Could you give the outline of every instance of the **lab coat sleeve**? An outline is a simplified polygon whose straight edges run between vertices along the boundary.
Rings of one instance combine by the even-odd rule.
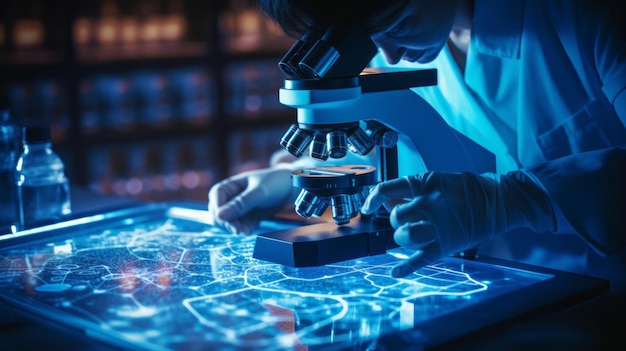
[[[526,170],[535,176],[550,196],[554,203],[581,237],[600,254],[605,256],[617,253],[626,246],[626,145],[618,147],[593,151],[571,155],[532,167]]]
[[[602,90],[608,100],[614,107],[623,124],[626,125],[626,20],[626,3],[622,0],[587,0],[579,2],[579,15],[582,26],[579,30],[582,34],[583,46],[591,45],[593,54],[592,60],[595,64],[596,73],[603,83]]]

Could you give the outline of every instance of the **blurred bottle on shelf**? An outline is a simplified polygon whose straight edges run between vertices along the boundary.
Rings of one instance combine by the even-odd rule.
[[[185,39],[187,30],[187,19],[184,13],[185,5],[183,0],[170,0],[166,5],[165,11],[162,17],[160,36],[162,41],[171,42],[178,42]]]
[[[225,39],[226,50],[230,52],[249,52],[262,48],[264,39],[264,24],[258,11],[244,2],[238,1],[236,2],[231,2],[231,8],[222,13],[220,17],[220,28]]]
[[[45,45],[46,33],[44,22],[45,7],[43,1],[33,1],[27,2],[19,2],[14,4],[13,9],[13,13],[14,19],[12,27],[9,32],[11,36],[11,40],[14,48],[19,51],[38,49],[43,49]]]
[[[216,168],[216,160],[211,150],[215,150],[212,139],[203,137],[177,139],[164,142],[134,142],[122,146],[108,147],[103,147],[90,151],[88,168],[90,179],[90,188],[95,192],[125,197],[133,197],[147,201],[198,200],[205,200],[207,192],[215,180]]]
[[[28,19],[20,19],[16,21],[13,30],[13,41],[16,48],[21,49],[29,49],[41,47],[44,41],[45,33],[43,23],[38,19],[26,18]]]
[[[80,120],[83,131],[87,133],[95,133],[102,125],[102,121],[101,121],[98,107],[98,97],[94,80],[87,78],[82,80],[79,85],[80,107]]]
[[[280,51],[288,49],[292,45],[293,40],[284,35],[281,29],[259,11],[254,0],[229,0],[229,6],[220,14],[219,21],[219,25],[225,46],[226,52],[237,53],[244,53],[256,51]]]
[[[119,12],[116,1],[110,0],[103,0],[101,4],[101,13],[96,25],[96,40],[98,45],[103,46],[108,46],[118,44],[119,34],[119,22],[118,24],[119,16]]]
[[[136,113],[136,118],[139,123],[149,125],[163,125],[172,122],[173,115],[172,102],[169,77],[165,74],[155,71],[139,71],[132,74],[130,79],[132,88],[134,95],[134,102]]]
[[[76,19],[73,26],[73,35],[74,41],[79,47],[88,45],[92,43],[92,39],[94,34],[93,22],[91,18],[85,16],[81,16]]]
[[[249,131],[242,131],[235,133],[229,140],[228,151],[231,167],[228,174],[232,175],[247,171],[268,167],[268,161],[274,152],[280,148],[277,141],[281,138],[283,127],[274,128],[265,128],[261,130]]]
[[[70,185],[65,173],[63,161],[53,149],[48,126],[33,126],[22,128],[22,138],[23,150],[17,161],[15,172],[19,213],[19,226],[20,230],[60,220],[71,213]]]
[[[6,41],[6,32],[5,25],[1,20],[0,23],[0,50],[1,52],[3,48],[4,49]]]
[[[185,0],[101,0],[95,3],[89,2],[78,3],[77,16],[73,24],[73,36],[79,50],[79,56],[83,59],[100,61],[111,59],[122,59],[161,56],[180,55],[181,46],[173,52],[170,44],[180,44],[190,40],[190,25]],[[192,48],[191,54],[205,51]]]
[[[100,122],[102,126],[120,130],[128,129],[136,122],[135,103],[133,96],[132,85],[129,78],[125,75],[119,74],[103,74],[94,78],[95,89],[98,100],[97,104],[100,117]]]
[[[16,82],[8,87],[11,107],[11,114],[15,121],[32,121],[37,119],[40,111],[39,102],[39,98],[37,95],[37,86],[35,82],[30,81],[26,82]]]
[[[69,128],[69,118],[67,114],[66,95],[61,79],[40,79],[36,85],[36,96],[39,103],[39,119],[50,125],[52,140],[58,141],[65,140],[67,132]]]
[[[275,60],[256,60],[251,62],[236,63],[228,66],[225,71],[225,76],[230,78],[225,82],[226,94],[225,109],[227,113],[231,114],[239,118],[254,119],[272,113],[282,113],[292,111],[278,101],[278,93],[283,81],[283,76]]]
[[[0,191],[0,234],[10,233],[16,230],[18,222],[18,206],[17,195],[14,176],[18,146],[18,129],[11,119],[8,94],[0,92],[0,187],[3,191]]]
[[[184,67],[171,70],[169,74],[170,90],[173,114],[176,119],[194,124],[201,124],[206,123],[211,119],[215,112],[215,89],[213,81],[206,70],[200,67]]]

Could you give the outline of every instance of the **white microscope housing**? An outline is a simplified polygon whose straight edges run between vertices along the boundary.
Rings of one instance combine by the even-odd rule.
[[[326,30],[307,32],[285,55],[278,65],[287,77],[279,94],[280,103],[297,109],[297,123],[292,124],[281,140],[281,145],[296,157],[307,155],[320,160],[334,159],[333,166],[313,167],[292,172],[292,184],[302,190],[295,203],[297,213],[304,218],[320,217],[330,205],[334,222],[315,223],[275,232],[258,234],[252,257],[294,267],[316,266],[361,257],[381,254],[397,246],[393,239],[393,228],[389,225],[388,214],[382,209],[375,215],[352,220],[359,215],[360,208],[370,186],[383,181],[428,171],[457,172],[487,172],[495,170],[495,156],[448,125],[430,105],[410,89],[437,84],[437,72],[433,70],[364,74],[365,68],[377,52],[377,48],[363,28],[343,28],[331,27]],[[374,155],[375,161],[370,164],[340,164],[349,151],[362,155]]]

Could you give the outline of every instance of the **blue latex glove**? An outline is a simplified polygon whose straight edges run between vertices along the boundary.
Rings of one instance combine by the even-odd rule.
[[[383,205],[390,211],[390,223],[395,230],[394,239],[398,245],[417,250],[413,255],[393,268],[391,274],[395,277],[403,277],[426,265],[432,264],[447,256],[466,250],[475,248],[492,238],[496,234],[517,228],[526,227],[538,232],[555,231],[555,218],[550,198],[540,186],[527,174],[522,171],[514,171],[505,175],[464,173],[448,173],[432,172],[404,177],[381,183],[374,187],[364,203],[361,212],[370,215]]]
[[[258,170],[244,172],[226,179],[214,185],[210,190],[208,196],[208,210],[215,224],[224,228],[230,232],[237,234],[251,234],[259,225],[260,221],[270,217],[288,204],[287,200],[292,197],[293,187],[291,181],[291,168],[283,167],[275,167]]]

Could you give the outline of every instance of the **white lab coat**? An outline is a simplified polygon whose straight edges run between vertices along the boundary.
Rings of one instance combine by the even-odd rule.
[[[449,124],[495,154],[498,172],[503,173],[515,169],[526,169],[538,179],[551,197],[557,211],[559,233],[577,233],[587,245],[582,245],[571,238],[547,238],[523,233],[521,239],[512,236],[501,236],[515,242],[511,255],[518,259],[523,255],[531,262],[551,266],[539,260],[557,262],[554,267],[603,276],[618,274],[615,268],[606,268],[604,263],[610,261],[623,271],[626,241],[626,25],[622,25],[625,6],[616,1],[613,9],[601,1],[476,0],[471,37],[464,75],[459,69],[447,48],[431,64],[401,63],[394,68],[438,68],[439,86],[413,89],[440,113]],[[373,60],[373,65],[384,65],[384,59],[378,57]],[[620,21],[609,22],[610,15]],[[559,251],[571,258],[559,257]],[[599,270],[592,269],[601,261]]]

